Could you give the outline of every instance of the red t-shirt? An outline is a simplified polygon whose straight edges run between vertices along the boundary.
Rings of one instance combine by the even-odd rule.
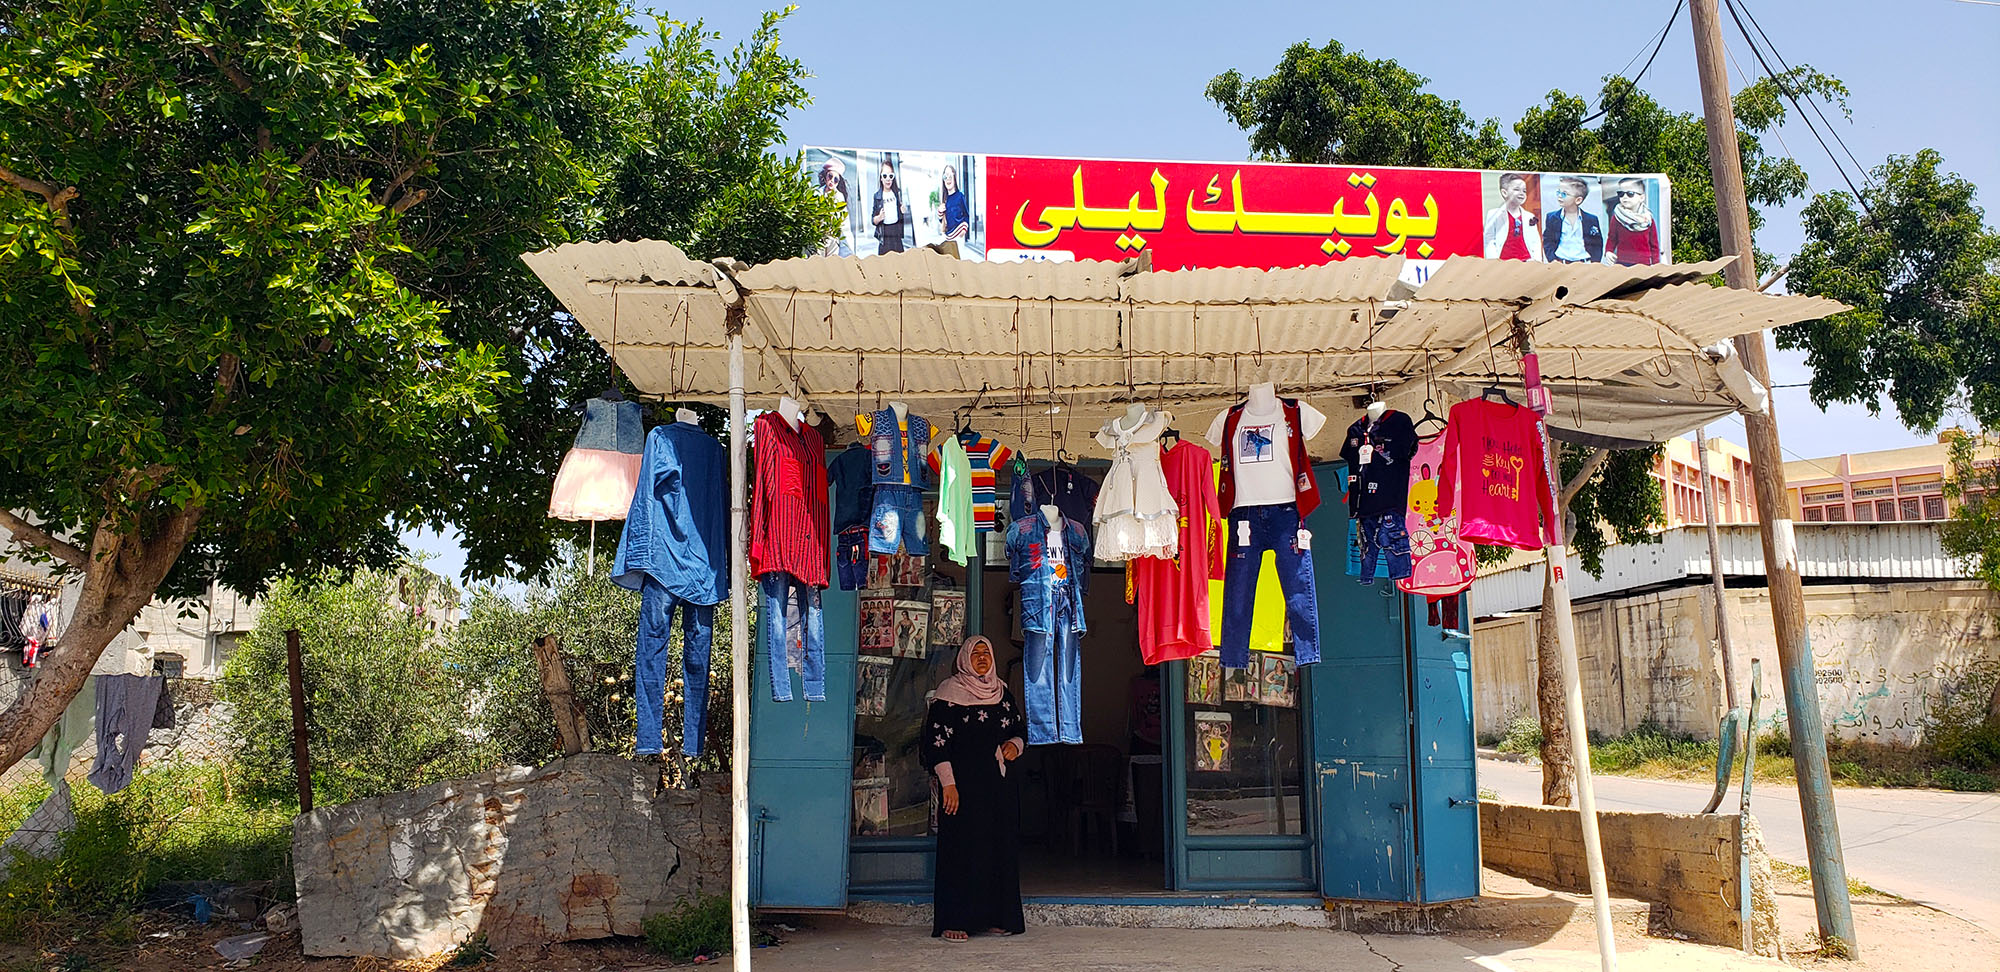
[[[1459,403],[1449,410],[1438,498],[1438,516],[1460,515],[1459,537],[1465,541],[1534,550],[1544,547],[1543,524],[1554,522],[1542,431],[1536,414],[1528,408],[1479,398]]]

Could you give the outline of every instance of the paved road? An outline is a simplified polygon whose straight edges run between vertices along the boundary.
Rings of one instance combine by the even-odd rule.
[[[1834,791],[1845,861],[1850,877],[1899,896],[1927,904],[2000,932],[2000,794],[1965,794],[1926,790],[1842,788]],[[1698,812],[1713,788],[1697,782],[1595,776],[1598,807],[1609,810]],[[1795,786],[1758,782],[1753,790],[1753,807],[1772,857],[1802,865],[1806,859],[1802,820]],[[1510,802],[1537,803],[1540,798],[1540,766],[1481,758],[1478,763],[1479,784]],[[1723,802],[1727,809],[1738,805],[1734,790]]]

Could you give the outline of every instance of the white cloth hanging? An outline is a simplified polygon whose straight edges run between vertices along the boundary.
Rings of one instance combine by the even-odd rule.
[[[1159,437],[1169,422],[1164,412],[1148,409],[1134,427],[1126,427],[1127,417],[1121,416],[1106,423],[1094,437],[1099,444],[1112,452],[1111,465],[1104,479],[1093,515],[1095,559],[1116,562],[1141,557],[1175,558],[1178,554],[1179,511],[1163,475]]]

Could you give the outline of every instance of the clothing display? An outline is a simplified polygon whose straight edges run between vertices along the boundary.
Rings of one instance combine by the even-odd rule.
[[[51,595],[38,593],[30,596],[18,622],[18,632],[23,644],[23,667],[35,668],[42,654],[53,647],[60,637],[63,626],[62,616],[58,599]]]
[[[1139,557],[1173,558],[1179,553],[1179,510],[1162,471],[1159,437],[1168,424],[1166,413],[1145,409],[1136,418],[1130,414],[1107,422],[1094,437],[1099,445],[1112,451],[1111,464],[1104,477],[1092,517],[1095,557],[1100,560],[1117,562]]]
[[[1035,515],[1040,506],[1053,504],[1069,519],[1084,525],[1092,521],[1099,491],[1099,484],[1078,468],[1060,463],[1029,476],[1021,474],[1026,464],[1017,461],[1017,471],[1013,478],[1009,509],[1010,521],[1017,522]]]
[[[1017,455],[1013,450],[992,437],[969,430],[960,430],[954,436],[966,455],[971,471],[973,512],[977,530],[982,534],[997,528],[997,471]],[[935,470],[938,453],[932,452],[931,459]]]
[[[1460,593],[1472,584],[1475,576],[1474,547],[1459,537],[1457,515],[1444,515],[1439,509],[1439,478],[1442,472],[1445,436],[1440,433],[1419,441],[1412,462],[1408,498],[1407,530],[1411,547],[1412,568],[1410,576],[1396,583],[1400,590],[1433,598]]]
[[[924,473],[934,428],[928,420],[905,411],[901,415],[893,405],[870,413],[856,414],[856,429],[866,441],[872,464],[872,481],[876,486],[889,485],[913,486],[921,489],[927,485]]]
[[[552,491],[548,516],[566,520],[618,520],[627,514],[640,473],[645,432],[641,407],[637,402],[599,397],[582,402],[583,422],[561,464]]]
[[[799,671],[803,684],[803,693],[806,701],[825,701],[825,644],[823,612],[819,587],[805,583],[787,572],[774,572],[761,577],[762,600],[758,623],[763,635],[772,682],[773,700],[781,702],[792,702],[791,672]]]
[[[940,786],[954,786],[957,793],[957,810],[937,815],[933,938],[949,930],[976,933],[997,929],[1014,935],[1025,931],[1019,883],[1019,851],[1020,775],[1007,773],[999,751],[1008,741],[1020,746],[1021,711],[1003,685],[996,702],[960,704],[943,686],[929,706],[919,738],[921,763],[936,774]],[[964,658],[972,641],[961,652],[960,671],[969,664]]]
[[[857,590],[866,586],[870,555],[869,528],[866,524],[842,528],[836,536],[836,572],[839,589],[845,591]]]
[[[1316,408],[1293,399],[1278,399],[1266,385],[1248,400],[1220,413],[1212,423],[1206,437],[1221,449],[1222,479],[1219,488],[1220,507],[1225,516],[1237,507],[1296,503],[1301,518],[1310,514],[1320,503],[1320,494],[1304,442],[1316,436],[1327,419]]]
[[[94,677],[96,694],[95,714],[98,749],[95,765],[88,776],[89,781],[106,794],[115,794],[129,784],[155,718],[159,694],[166,682],[163,676],[121,675],[98,675]]]
[[[750,574],[756,578],[780,570],[817,589],[828,585],[829,515],[823,441],[818,430],[802,421],[796,428],[776,410],[760,413],[753,425],[753,442],[757,450],[748,553]]]
[[[1193,657],[1214,646],[1210,621],[1210,581],[1224,576],[1225,558],[1223,530],[1211,452],[1185,440],[1166,450],[1160,462],[1168,491],[1179,513],[1176,519],[1178,555],[1170,558],[1142,557],[1130,561],[1140,652],[1147,665]]]
[[[6,590],[0,592],[0,651],[19,651],[25,648],[26,640],[21,631],[22,622],[31,596],[23,591]]]
[[[914,487],[879,484],[876,488],[868,536],[870,553],[890,556],[902,552],[915,557],[927,556],[930,550],[924,534],[922,490]]]
[[[1621,191],[1619,204],[1613,209],[1607,239],[1607,245],[1612,262],[1622,265],[1654,264],[1661,261],[1658,226],[1643,196]]]
[[[1291,505],[1245,506],[1230,513],[1225,541],[1228,550],[1224,582],[1223,626],[1220,653],[1224,668],[1246,668],[1257,586],[1257,577],[1264,551],[1274,552],[1297,662],[1300,666],[1319,662],[1319,623],[1312,557],[1308,546],[1302,544],[1299,512]]]
[[[1339,455],[1347,464],[1346,495],[1349,517],[1377,517],[1393,514],[1399,516],[1406,514],[1411,461],[1418,442],[1413,423],[1407,414],[1394,410],[1386,410],[1373,422],[1366,414],[1349,426]]]
[[[869,450],[863,444],[857,442],[848,444],[829,464],[828,475],[833,513],[832,528],[836,535],[851,527],[867,525],[871,515],[874,485]]]
[[[664,749],[663,717],[669,636],[675,611],[679,611],[682,630],[682,753],[693,758],[702,755],[706,734],[706,710],[710,681],[710,667],[716,605],[696,603],[674,593],[649,574],[643,574],[635,667],[636,755],[660,754]]]
[[[96,678],[84,680],[78,693],[28,756],[42,764],[44,780],[53,788],[68,774],[74,752],[91,736],[96,710]]]
[[[675,598],[696,605],[716,605],[729,593],[727,460],[721,443],[692,423],[678,422],[656,427],[648,434],[637,488],[633,492],[611,574],[611,582],[630,590],[642,590],[644,578],[649,577]]]
[[[945,437],[937,455],[940,468],[939,498],[936,516],[939,524],[939,541],[952,561],[963,567],[969,561],[978,537],[973,508],[972,469],[959,438]]]
[[[1483,256],[1488,259],[1500,259],[1542,262],[1544,258],[1542,235],[1534,214],[1526,209],[1511,213],[1503,206],[1488,211],[1484,221],[1484,241]]]
[[[1386,576],[1393,580],[1403,580],[1411,575],[1411,555],[1405,511],[1363,516],[1353,518],[1359,546],[1359,577],[1362,584],[1373,584],[1378,565],[1386,567]]]
[[[1030,744],[1081,743],[1081,668],[1078,636],[1087,630],[1084,603],[1091,560],[1090,541],[1081,524],[1063,515],[1062,530],[1053,529],[1040,512],[1017,519],[1007,532],[1010,579],[1020,590],[1020,623],[1024,633],[1023,678]]]
[[[1546,456],[1539,420],[1527,407],[1480,398],[1461,402],[1450,408],[1444,440],[1438,496],[1439,516],[1459,516],[1459,538],[1468,543],[1484,543],[1537,551],[1544,546],[1543,524],[1554,522],[1553,501],[1548,487]]]

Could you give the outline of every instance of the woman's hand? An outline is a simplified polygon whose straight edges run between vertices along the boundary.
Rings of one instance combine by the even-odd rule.
[[[944,786],[942,792],[942,803],[945,814],[955,815],[959,808],[959,792],[956,784]]]
[[[1021,751],[1020,747],[1017,743],[1010,739],[1002,744],[1001,749],[1001,753],[1004,759],[1010,761],[1014,760],[1021,755]]]

